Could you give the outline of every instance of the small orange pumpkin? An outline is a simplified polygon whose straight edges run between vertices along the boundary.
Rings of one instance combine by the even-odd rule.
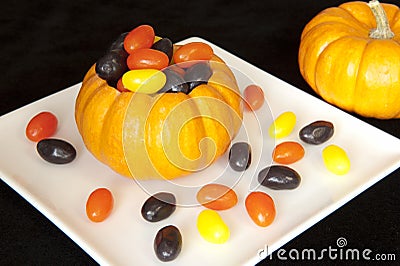
[[[241,125],[242,113],[242,103],[237,83],[234,74],[224,62],[214,54],[209,63],[213,73],[207,83],[196,87],[188,94],[180,93],[162,93],[153,95],[144,93],[127,91],[121,92],[114,88],[109,86],[106,81],[98,77],[95,71],[95,66],[91,67],[84,78],[75,104],[75,118],[78,129],[88,150],[99,160],[121,175],[138,179],[171,179],[183,176],[205,168],[226,152],[232,139],[237,133]]]
[[[400,118],[400,12],[397,6],[390,4],[380,4],[377,0],[373,0],[368,3],[362,2],[348,2],[339,6],[326,9],[313,18],[305,27],[302,33],[298,56],[299,66],[302,75],[315,92],[328,102],[350,112],[356,113],[362,116],[383,119]]]

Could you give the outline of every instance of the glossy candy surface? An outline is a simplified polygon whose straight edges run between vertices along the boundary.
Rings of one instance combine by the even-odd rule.
[[[122,80],[123,86],[133,92],[138,92],[143,93],[150,94],[154,93],[158,91],[164,86],[166,82],[166,78],[165,74],[161,71],[154,69],[134,69],[136,70],[131,70],[127,72],[122,76]]]
[[[207,209],[200,212],[197,218],[197,228],[200,234],[206,241],[217,244],[222,244],[229,240],[230,232],[229,228],[218,213],[215,210]]]
[[[174,195],[170,193],[166,192],[160,192],[148,198],[143,205],[141,211],[142,217],[146,220],[150,222],[157,222],[163,220],[167,218],[175,211],[176,207],[176,199]]]
[[[91,221],[96,222],[102,222],[110,215],[113,208],[114,203],[114,199],[111,191],[106,188],[98,188],[92,192],[89,196],[87,200],[86,207],[86,212],[87,216]]]
[[[128,54],[123,50],[112,50],[107,53],[96,62],[96,67],[95,69],[98,76],[103,79],[107,81],[109,85],[113,86],[118,80],[128,69],[126,61]]]
[[[306,143],[311,144],[318,145],[323,143],[330,139],[333,136],[334,132],[334,126],[331,122],[325,121],[316,121],[302,128],[299,133],[299,138]]]
[[[133,70],[134,69],[155,69],[160,70],[168,66],[169,62],[168,56],[164,53],[160,51],[153,49],[145,48],[137,49],[131,52],[127,59],[127,64],[129,69]]]
[[[126,36],[124,40],[124,47],[127,52],[130,53],[136,49],[145,48],[150,48],[153,44],[155,38],[155,34],[154,30],[151,26],[147,25],[140,25],[129,32]]]
[[[173,53],[173,45],[172,41],[168,38],[163,38],[159,40],[155,42],[154,42],[151,48],[162,52],[166,54],[169,60],[170,61],[171,61]]]
[[[273,151],[272,157],[275,162],[282,164],[290,164],[298,161],[304,157],[305,151],[305,150],[301,144],[297,142],[293,141],[287,141],[281,143],[277,145]]]
[[[108,51],[117,50],[124,50],[124,42],[126,35],[127,37],[128,32],[123,32],[125,33],[120,34],[111,44],[109,47]]]
[[[207,184],[200,189],[196,195],[197,201],[205,207],[214,210],[226,210],[231,208],[237,204],[238,198],[234,190],[233,190],[227,186],[220,184]]]
[[[51,138],[47,138],[39,141],[36,146],[38,154],[46,161],[55,164],[66,164],[71,162],[75,159],[76,155],[76,150],[71,144],[66,141],[59,139]]]
[[[246,197],[245,204],[246,209],[249,216],[256,225],[263,227],[270,225],[274,220],[276,215],[276,211],[274,202],[272,198],[266,193],[257,191],[258,192],[252,192]]]
[[[269,135],[273,138],[282,138],[288,136],[293,130],[295,126],[296,122],[296,116],[293,112],[289,111],[285,112],[284,112],[277,117],[274,122],[270,125],[269,130]]]
[[[56,132],[58,124],[58,119],[53,113],[45,111],[39,113],[33,117],[31,118],[26,127],[25,133],[27,138],[32,141],[36,142],[41,140],[42,139],[50,137]]]
[[[293,169],[289,167],[281,165],[273,165],[265,168],[259,172],[258,177],[258,182],[263,186],[276,190],[288,190],[297,188],[300,184],[301,180],[301,176]]]
[[[163,70],[163,72],[166,76],[166,82],[164,86],[158,91],[158,93],[171,92],[176,92],[174,93],[181,92],[187,94],[189,93],[189,86],[185,81],[182,76],[175,71],[170,67],[167,68]]]
[[[181,251],[183,242],[182,241],[182,236],[178,228],[172,225],[168,225],[159,230],[156,235],[154,241],[153,247],[156,255],[158,259],[164,262],[171,261],[177,258]]]
[[[180,66],[183,67],[188,67],[195,63],[198,63],[195,61],[202,60],[209,60],[211,59],[213,55],[213,50],[208,44],[200,42],[191,42],[193,43],[189,43],[182,46],[177,50],[173,56],[174,62],[177,64],[181,63]],[[195,62],[190,62],[190,61],[194,61]]]
[[[245,142],[235,142],[231,147],[229,153],[229,164],[232,169],[236,171],[244,171],[248,168],[251,163],[251,148],[249,144]]]
[[[336,145],[333,144],[328,146],[323,149],[322,154],[323,160],[326,167],[329,171],[337,175],[343,175],[347,173],[350,169],[350,164],[351,166],[350,160],[345,150],[344,150],[340,147]]]
[[[265,100],[264,97],[264,93],[260,86],[252,84],[248,86],[244,89],[243,94],[245,102],[245,108],[248,110],[258,110],[263,105]]]
[[[187,83],[189,85],[189,89],[190,91],[194,89],[197,86],[201,84],[206,84],[213,73],[208,62],[204,61],[199,61],[187,69],[184,75],[184,79]]]

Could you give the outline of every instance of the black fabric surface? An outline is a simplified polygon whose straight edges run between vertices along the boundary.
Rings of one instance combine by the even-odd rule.
[[[208,0],[198,1],[49,1],[5,0],[0,9],[0,116],[27,104],[80,82],[88,69],[103,53],[112,40],[121,33],[141,24],[151,24],[159,35],[167,36],[175,42],[193,36],[202,37],[262,69],[315,96],[298,71],[297,56],[300,34],[306,23],[321,10],[345,2],[332,0],[318,1],[313,0],[247,1]],[[284,250],[312,248],[319,250],[335,245],[339,237],[347,238],[348,247],[362,249],[369,248],[375,253],[392,253],[397,255],[397,264],[400,260],[400,247],[399,204],[400,170],[397,170],[321,221],[285,245]],[[0,249],[0,265],[96,265],[95,261],[58,228],[6,184],[2,180],[0,188],[0,228],[1,232]],[[360,118],[364,121],[400,138],[400,120],[381,120]],[[273,255],[273,260],[267,259],[261,265],[275,265],[286,264]],[[329,264],[357,263],[357,261],[325,260],[318,263]],[[287,263],[302,263],[302,261],[288,261]],[[398,4],[397,0],[385,1]]]

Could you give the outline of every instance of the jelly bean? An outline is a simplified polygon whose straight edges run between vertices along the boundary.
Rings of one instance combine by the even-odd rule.
[[[185,81],[189,84],[189,88],[190,92],[192,90],[197,86],[202,84],[206,84],[213,73],[208,62],[206,61],[199,61],[199,62],[193,65],[186,70],[186,72],[184,76]]]
[[[266,193],[257,191],[258,192],[252,192],[246,197],[245,204],[246,209],[249,216],[253,221],[257,225],[261,227],[266,227],[270,225],[274,220],[276,215],[276,211],[274,202],[272,198]]]
[[[130,53],[136,49],[145,48],[150,48],[153,44],[155,38],[155,34],[154,30],[151,26],[147,25],[140,25],[129,32],[126,36],[124,40],[124,47],[127,52]]]
[[[164,86],[158,91],[158,93],[171,92],[181,92],[187,94],[189,93],[189,86],[184,80],[181,75],[180,75],[175,71],[173,71],[169,66],[168,68],[163,70],[163,72],[166,76],[166,82]]]
[[[207,184],[201,188],[198,192],[196,197],[198,202],[207,208],[214,210],[226,210],[231,208],[237,204],[238,200],[237,196],[235,191],[224,185],[220,184]]]
[[[213,210],[207,209],[202,211],[201,211],[197,218],[197,228],[200,234],[206,241],[217,244],[221,244],[227,242],[230,236],[230,232],[229,228],[225,223],[219,214]]]
[[[249,144],[244,142],[236,142],[238,143],[234,143],[230,149],[229,154],[229,164],[232,169],[236,171],[245,171],[250,166],[251,162],[251,148]]]
[[[91,221],[96,222],[101,222],[105,220],[110,215],[113,208],[114,203],[114,199],[111,191],[106,188],[98,188],[92,192],[89,196],[87,200],[86,207],[86,212],[87,216]]]
[[[282,138],[288,136],[292,131],[293,130],[296,123],[296,115],[292,112],[288,111],[279,115],[271,125],[270,124],[269,131],[269,135],[273,138]]]
[[[343,175],[347,173],[350,169],[350,160],[345,151],[340,147],[336,145],[333,144],[328,146],[323,149],[322,154],[323,160],[326,167],[329,171],[337,175]]]
[[[122,80],[122,76],[118,81],[116,85],[116,89],[121,92],[130,92],[130,90],[129,90],[123,86]]]
[[[182,236],[178,228],[172,225],[168,225],[159,230],[156,235],[154,241],[154,250],[156,255],[158,259],[164,262],[172,261],[177,258],[181,251],[182,247]]]
[[[245,108],[248,110],[258,110],[263,105],[265,100],[264,97],[264,93],[260,86],[252,84],[253,85],[250,85],[245,88],[243,93],[245,102]]]
[[[288,142],[283,142],[277,145],[273,151],[273,152],[272,156],[274,161],[281,164],[290,164],[298,161],[304,157],[305,151],[303,147],[300,143],[292,141],[286,141]]]
[[[316,145],[324,143],[332,137],[334,133],[334,127],[332,123],[327,121],[316,121],[302,128],[299,133],[299,138],[306,143]]]
[[[134,69],[136,70],[131,70],[127,72],[122,76],[122,80],[123,86],[133,92],[139,92],[143,93],[150,94],[154,93],[158,91],[164,86],[166,82],[166,78],[165,74],[161,71],[154,69]]]
[[[112,42],[113,43],[109,46],[108,51],[117,50],[124,50],[124,42],[126,35],[127,37],[128,32],[125,32],[121,34]]]
[[[26,127],[25,133],[27,138],[32,141],[36,142],[42,140],[42,139],[50,137],[56,132],[58,124],[58,121],[56,116],[50,112],[45,111],[39,113],[32,118],[31,119],[28,123]]]
[[[168,66],[169,62],[168,56],[164,53],[160,51],[152,49],[146,48],[141,49],[137,49],[131,52],[127,59],[127,64],[129,69],[156,69],[160,70]]]
[[[258,175],[258,182],[263,186],[276,190],[289,190],[297,188],[300,185],[301,179],[300,175],[293,169],[289,167],[281,165],[273,165],[268,167],[267,167],[260,171]]]
[[[198,63],[195,61],[201,60],[209,60],[212,58],[213,54],[213,50],[208,44],[200,42],[194,42],[183,45],[178,49],[177,49],[173,56],[174,62],[182,67],[188,67],[195,63]],[[194,61],[195,62],[188,62],[190,61]]]
[[[171,61],[173,54],[173,45],[171,40],[167,38],[163,38],[159,40],[155,42],[154,42],[151,48],[162,52],[166,54],[169,60],[169,62]]]
[[[148,198],[142,206],[141,213],[144,219],[150,222],[157,222],[163,220],[167,218],[175,211],[176,207],[176,199],[174,195],[170,193],[164,192],[160,192]]]
[[[110,83],[110,85],[117,82],[118,80],[128,69],[126,61],[128,55],[125,51],[121,50],[112,50],[99,59],[96,63],[95,71],[99,77],[105,80]]]
[[[60,139],[47,138],[39,141],[36,146],[38,153],[42,158],[48,162],[55,164],[66,164],[71,162],[75,159],[76,155],[76,151],[74,147],[69,143],[65,141]]]

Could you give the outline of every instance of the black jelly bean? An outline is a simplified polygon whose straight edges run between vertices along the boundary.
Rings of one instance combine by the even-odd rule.
[[[169,60],[170,61],[171,61],[173,54],[173,45],[171,40],[167,38],[162,38],[153,44],[151,48],[162,52],[166,54],[168,56]]]
[[[167,218],[175,211],[176,207],[176,199],[174,195],[170,193],[164,192],[160,192],[148,198],[142,206],[141,213],[144,219],[150,222],[157,222],[163,220]]]
[[[166,82],[164,86],[157,93],[172,92],[178,93],[176,92],[181,92],[186,94],[189,93],[189,86],[184,80],[181,75],[180,75],[173,70],[169,68],[167,68],[163,70],[163,71],[166,76]]]
[[[99,77],[107,81],[110,85],[115,84],[119,79],[128,69],[126,61],[128,55],[125,50],[115,49],[117,50],[112,50],[107,53],[96,62],[95,70]]]
[[[171,261],[175,259],[180,253],[182,248],[182,237],[180,232],[178,228],[172,225],[169,225],[164,227],[158,231],[154,240],[154,250],[158,259],[164,262]]]
[[[199,85],[207,83],[213,72],[212,71],[208,62],[200,62],[193,65],[186,70],[184,77],[185,81],[189,84],[189,90],[192,90]]]
[[[249,144],[244,142],[236,142],[238,143],[234,143],[230,149],[229,154],[229,164],[232,169],[236,171],[244,171],[248,168],[251,163],[251,148]]]
[[[327,121],[316,121],[302,128],[299,133],[299,138],[306,143],[311,144],[318,145],[323,143],[330,139],[333,136],[334,132],[334,127],[332,123]]]
[[[108,49],[108,51],[117,50],[124,50],[124,40],[128,32],[125,32],[118,36],[111,44]]]
[[[293,169],[289,167],[281,165],[273,165],[268,167],[267,167],[260,171],[258,175],[258,182],[263,186],[276,190],[288,190],[297,188],[300,185],[301,179],[300,175]]]
[[[37,150],[40,156],[45,160],[51,163],[58,164],[64,164],[72,162],[76,156],[76,151],[74,147],[69,143],[65,141],[60,139],[49,138],[47,139],[43,139],[37,143]]]

